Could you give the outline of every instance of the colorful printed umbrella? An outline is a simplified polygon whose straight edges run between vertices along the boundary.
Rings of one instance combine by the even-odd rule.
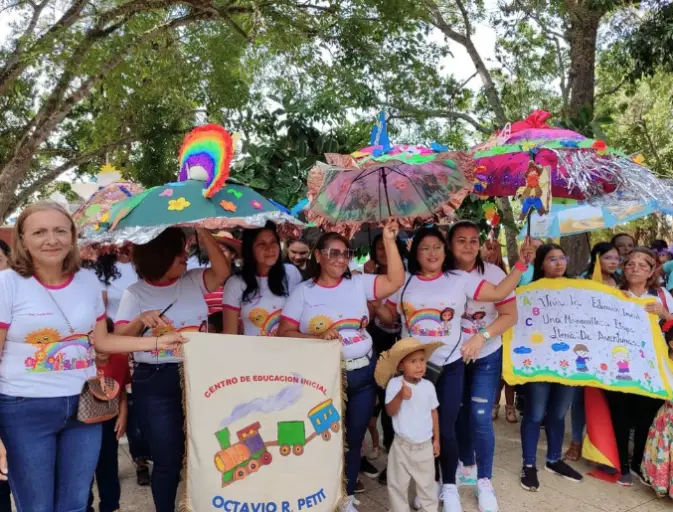
[[[653,201],[645,202],[625,199],[615,194],[609,194],[603,197],[588,202],[569,199],[554,200],[549,214],[544,216],[533,213],[530,219],[530,236],[542,238],[550,237],[555,238],[612,227],[632,221],[662,210],[658,203]],[[527,234],[527,230],[523,229],[519,235],[519,239],[523,239]]]
[[[540,166],[549,166],[552,171],[552,196],[564,198],[587,199],[615,191],[630,190],[640,200],[666,201],[666,194],[661,182],[645,167],[641,165],[639,158],[631,158],[621,150],[609,147],[601,140],[587,138],[571,130],[551,127],[545,123],[551,114],[543,111],[536,111],[525,120],[518,122],[491,137],[487,142],[474,147],[476,164],[475,175],[476,191],[483,196],[514,196],[517,190],[526,184],[525,174],[532,160]]]
[[[310,203],[306,218],[322,228],[337,231],[351,238],[364,222],[370,225],[380,225],[389,218],[396,218],[403,227],[411,228],[418,223],[426,223],[452,215],[472,189],[474,163],[470,154],[463,152],[448,152],[448,148],[434,144],[433,148],[405,145],[391,146],[386,132],[385,115],[381,114],[371,136],[371,146],[360,150],[350,155],[326,154],[327,164],[319,163],[310,171],[308,179],[308,196]]]
[[[107,221],[106,216],[113,205],[141,193],[145,190],[143,186],[130,182],[115,182],[99,188],[91,197],[74,212],[73,217],[77,226],[80,236],[85,237],[89,236],[94,236],[99,229],[99,223]]]
[[[87,239],[87,243],[116,243],[130,242],[141,244],[150,241],[169,226],[196,226],[214,230],[261,227],[269,220],[282,224],[279,228],[290,229],[303,227],[303,223],[291,216],[281,211],[268,200],[250,188],[229,179],[225,186],[209,199],[203,196],[204,185],[203,181],[188,180],[155,187],[115,205],[110,212],[108,222],[100,225],[107,231]]]

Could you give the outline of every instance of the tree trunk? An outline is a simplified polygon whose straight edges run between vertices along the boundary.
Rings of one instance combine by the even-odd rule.
[[[596,48],[598,30],[601,18],[605,14],[605,10],[592,10],[587,5],[587,1],[565,1],[570,23],[567,35],[570,46],[570,59],[569,85],[571,93],[568,115],[572,117],[578,117],[583,108],[588,109],[593,114],[594,100]],[[566,253],[570,257],[569,270],[570,275],[576,275],[585,270],[590,258],[591,242],[589,233],[585,233],[561,238],[561,245]]]

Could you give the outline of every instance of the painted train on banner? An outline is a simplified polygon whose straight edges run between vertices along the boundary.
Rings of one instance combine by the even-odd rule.
[[[281,456],[295,455],[300,457],[304,452],[305,446],[319,435],[324,441],[330,441],[332,434],[340,431],[340,416],[330,398],[311,409],[307,416],[313,428],[313,433],[306,435],[306,426],[304,421],[281,421],[277,423],[277,441],[265,442],[260,434],[261,426],[260,422],[253,423],[236,432],[239,441],[232,444],[230,431],[228,427],[222,429],[214,433],[222,450],[215,455],[214,461],[216,468],[222,475],[222,488],[243,479],[256,472],[262,467],[271,464],[274,459],[268,447],[278,446]]]

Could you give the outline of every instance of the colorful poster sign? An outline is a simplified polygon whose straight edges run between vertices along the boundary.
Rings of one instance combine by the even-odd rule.
[[[671,382],[673,375],[667,347],[655,316],[645,313],[643,305],[654,300],[628,298],[622,291],[589,280],[571,279],[543,279],[517,290],[518,323],[505,334],[503,377],[509,384],[521,384],[529,382],[554,382],[576,386],[589,386],[660,398],[672,398]]]
[[[342,409],[341,345],[339,341],[238,336],[189,333],[190,342],[186,344],[184,372],[188,443],[187,468],[187,500],[193,512],[218,510],[242,512],[332,512],[338,505],[342,497],[344,443],[341,417]]]

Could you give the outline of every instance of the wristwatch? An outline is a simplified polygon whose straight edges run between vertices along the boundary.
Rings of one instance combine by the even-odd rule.
[[[485,338],[486,342],[490,341],[491,337],[490,333],[483,328],[481,328],[480,327],[479,332]]]

